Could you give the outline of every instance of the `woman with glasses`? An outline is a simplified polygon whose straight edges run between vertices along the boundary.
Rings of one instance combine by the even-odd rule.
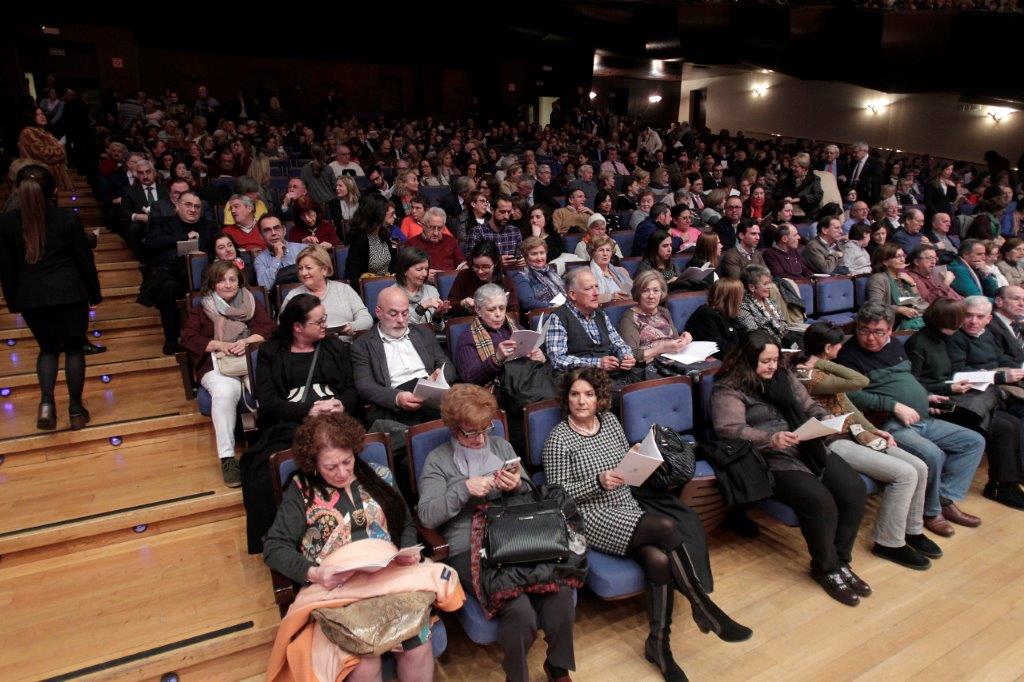
[[[519,480],[523,470],[520,464],[505,464],[519,458],[507,440],[490,435],[493,420],[498,413],[496,398],[484,388],[469,384],[457,384],[448,391],[442,403],[442,418],[451,435],[450,440],[428,454],[418,481],[419,495],[418,514],[423,526],[440,530],[450,548],[448,563],[457,570],[461,582],[468,592],[475,593],[470,554],[473,517],[479,505],[497,501],[505,493],[524,492],[527,486]],[[502,665],[506,678],[515,682],[529,682],[530,676],[527,655],[539,628],[545,631],[548,652],[543,665],[548,680],[569,681],[569,671],[575,668],[573,637],[574,608],[572,590],[563,585],[553,592],[517,596],[498,611],[499,643],[503,653]]]
[[[915,281],[906,271],[906,258],[904,250],[896,242],[887,242],[876,249],[872,255],[872,267],[874,272],[869,279],[866,294],[866,301],[894,306],[897,317],[896,331],[921,329],[924,325],[921,315],[927,304],[920,296]]]
[[[590,260],[590,255],[588,249],[589,245],[596,237],[608,237],[608,229],[607,222],[603,214],[595,213],[589,216],[587,223],[587,231],[578,244],[573,255],[585,260]],[[614,243],[614,249],[612,257],[612,261],[613,265],[618,265],[623,257],[621,250],[617,243]]]
[[[512,315],[518,314],[519,304],[515,289],[515,283],[504,271],[497,245],[491,240],[481,240],[471,249],[468,260],[470,266],[458,273],[447,298],[451,304],[452,314],[456,316],[473,314],[475,309],[474,296],[477,289],[488,283],[499,284],[508,294],[507,310]]]
[[[518,344],[511,340],[512,335],[519,327],[514,319],[507,314],[507,293],[497,284],[485,284],[474,293],[474,306],[476,317],[473,322],[457,339],[453,354],[460,379],[465,382],[492,388],[496,379],[501,375],[503,366],[514,354]],[[543,353],[538,347],[529,355],[529,359],[542,364],[547,361]]]
[[[237,406],[242,394],[244,377],[221,372],[221,358],[244,358],[250,343],[260,343],[275,330],[274,322],[268,317],[264,305],[256,301],[247,289],[241,272],[234,262],[217,260],[206,269],[199,305],[190,307],[181,336],[181,344],[191,355],[200,383],[210,394],[212,399],[211,414],[224,483],[231,488],[241,485],[239,466],[235,458],[235,430],[237,418]]]
[[[334,263],[329,253],[319,246],[309,246],[298,254],[296,261],[300,286],[289,291],[282,304],[282,311],[294,297],[303,294],[312,294],[318,298],[324,306],[328,320],[327,326],[346,336],[371,327],[373,320],[365,304],[354,289],[344,282],[330,279],[334,272]]]
[[[779,308],[771,298],[772,278],[770,271],[762,265],[749,265],[744,268],[740,278],[745,290],[737,319],[738,325],[748,332],[761,331],[769,335],[775,343],[788,347],[793,343],[798,341],[790,332]]]

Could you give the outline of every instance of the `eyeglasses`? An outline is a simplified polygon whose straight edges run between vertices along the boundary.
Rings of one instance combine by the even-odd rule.
[[[889,333],[889,329],[883,330],[871,330],[867,328],[863,327],[858,327],[855,332],[860,336],[872,337],[877,338],[883,338]]]
[[[465,431],[462,427],[458,427],[458,431],[466,438],[475,438],[481,436],[486,436],[493,430],[494,426],[490,425],[481,430],[473,431]]]
[[[327,326],[328,319],[326,315],[318,320],[310,321],[306,321],[305,324],[318,326],[323,327]]]

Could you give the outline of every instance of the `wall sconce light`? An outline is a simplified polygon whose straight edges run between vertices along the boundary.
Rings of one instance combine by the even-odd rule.
[[[769,87],[767,84],[759,84],[752,87],[751,94],[756,97],[763,97]]]
[[[652,104],[656,104],[661,102],[663,97],[657,94],[653,95],[649,96],[648,101]]]
[[[883,111],[890,104],[885,101],[880,100],[878,101],[874,101],[866,104],[866,109],[871,112],[872,115],[876,115]]]
[[[998,124],[1016,111],[1014,109],[1005,107],[989,107],[985,114],[991,118],[994,124]]]
[[[589,93],[589,97],[592,101],[593,100],[597,97],[597,93],[593,91],[590,91]]]

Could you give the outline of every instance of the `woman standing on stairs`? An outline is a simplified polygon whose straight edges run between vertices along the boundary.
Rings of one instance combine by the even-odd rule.
[[[72,429],[82,429],[89,420],[89,414],[82,402],[85,376],[85,357],[83,351],[86,340],[89,307],[102,301],[99,280],[92,253],[84,230],[75,213],[57,208],[54,201],[56,193],[54,177],[43,166],[32,164],[21,169],[15,178],[21,207],[0,217],[0,282],[9,311],[21,314],[38,344],[37,375],[41,392],[37,428],[50,431],[56,428],[55,388],[59,354],[63,351],[66,357],[65,371],[69,397],[69,416]]]

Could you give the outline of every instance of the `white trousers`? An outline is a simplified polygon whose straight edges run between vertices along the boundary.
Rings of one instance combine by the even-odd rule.
[[[234,433],[237,420],[237,407],[242,394],[242,383],[240,378],[222,375],[216,367],[202,377],[201,384],[210,394],[212,398],[211,417],[214,429],[218,456],[222,459],[234,457],[235,438]]]

